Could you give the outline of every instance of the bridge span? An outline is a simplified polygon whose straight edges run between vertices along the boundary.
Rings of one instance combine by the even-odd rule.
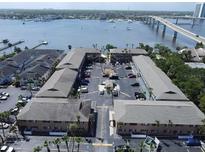
[[[199,43],[203,43],[205,46],[205,37],[200,36],[181,27],[176,25],[165,19],[161,17],[157,16],[149,16],[145,18],[144,17],[144,22],[148,24],[152,24],[154,26],[156,23],[157,25],[157,32],[159,28],[159,24],[162,24],[164,26],[163,29],[162,34],[165,35],[166,29],[166,27],[168,27],[174,31],[173,39],[176,40],[177,36],[177,33],[179,33]]]

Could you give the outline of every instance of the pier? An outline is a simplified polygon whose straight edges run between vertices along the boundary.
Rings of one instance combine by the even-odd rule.
[[[19,44],[23,43],[25,41],[19,41],[17,42],[16,42],[10,45],[10,47],[7,43],[7,46],[2,48],[0,48],[0,51],[2,51],[6,49],[10,48]]]

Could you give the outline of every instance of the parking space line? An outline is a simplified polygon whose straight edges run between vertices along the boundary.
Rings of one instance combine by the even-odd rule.
[[[126,96],[131,98],[131,96],[121,91],[120,92],[120,93]]]

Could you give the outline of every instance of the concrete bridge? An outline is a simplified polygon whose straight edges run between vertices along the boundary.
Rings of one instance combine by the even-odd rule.
[[[166,31],[166,27],[167,27],[173,30],[174,31],[173,40],[176,40],[177,36],[178,32],[179,33],[199,43],[203,43],[205,46],[205,37],[200,36],[187,30],[183,29],[183,28],[178,26],[163,18],[156,16],[150,16],[143,18],[143,20],[146,24],[150,24],[154,27],[156,23],[157,27],[157,32],[159,29],[159,25],[162,24],[163,26],[163,30],[162,32],[163,36],[165,35]]]

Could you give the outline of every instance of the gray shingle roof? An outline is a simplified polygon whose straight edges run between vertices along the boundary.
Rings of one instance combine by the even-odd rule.
[[[72,51],[68,52],[66,56],[63,59],[57,66],[56,68],[63,68],[67,67],[75,69],[79,69],[80,66],[84,58],[86,53],[100,53],[100,51],[94,48],[73,48]]]
[[[179,101],[148,101],[126,100],[115,100],[114,103],[115,118],[118,122],[131,123],[135,123],[156,124],[156,120],[157,120],[161,123],[159,124],[169,124],[170,119],[173,124],[192,125],[202,125],[202,121],[205,117],[203,113],[191,102],[185,101],[187,102]]]
[[[142,55],[140,54],[146,55],[147,53],[144,49],[132,48],[118,48],[114,49],[110,49],[110,53],[126,53],[126,50],[128,54],[129,53],[137,55]]]
[[[177,86],[175,86],[165,73],[155,65],[155,64],[149,57],[140,55],[141,56],[136,56],[132,57],[134,63],[136,67],[140,72],[147,85],[152,88],[153,92],[152,90],[153,95],[156,97],[156,100],[188,100],[188,99]]]
[[[65,69],[56,70],[53,74],[40,90],[36,95],[36,97],[60,97],[64,98],[68,97],[68,95],[76,79],[78,72],[70,69],[68,68],[63,68]]]
[[[65,121],[72,122],[77,121],[77,115],[81,116],[80,117],[80,121],[87,122],[88,123],[91,106],[91,101],[87,101],[86,103],[79,101],[81,100],[56,99],[54,98],[50,99],[34,98],[36,99],[32,99],[32,103],[28,103],[21,111],[18,115],[17,118],[19,120],[30,120],[49,121],[62,121],[67,122]]]

